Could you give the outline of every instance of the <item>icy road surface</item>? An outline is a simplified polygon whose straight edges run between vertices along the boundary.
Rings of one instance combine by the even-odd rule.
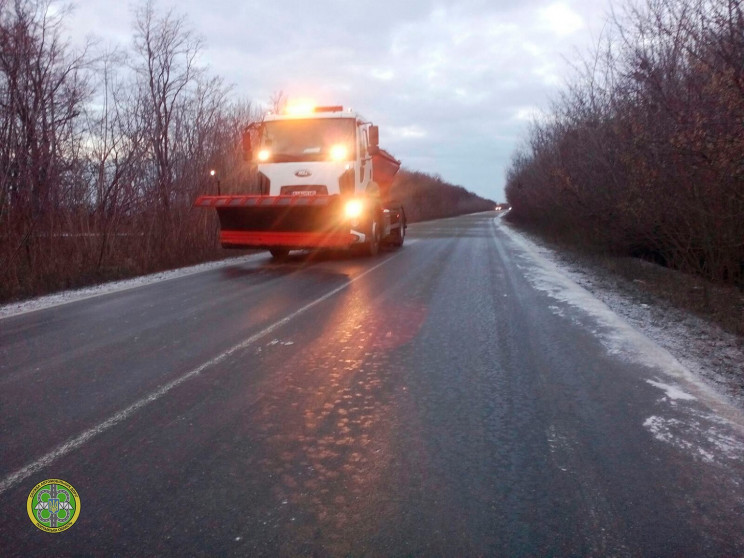
[[[263,254],[157,281],[144,280],[107,293],[72,294],[52,306],[14,307],[0,322],[0,493],[6,509],[0,531],[4,555],[220,555],[251,556],[356,555],[533,556],[537,555],[656,556],[731,556],[744,554],[744,421],[740,411],[667,352],[566,276],[530,242],[505,228],[491,213],[414,225],[405,247],[373,259],[297,256],[279,265]],[[61,535],[45,534],[32,525],[24,510],[29,493],[40,480],[63,478],[79,491],[82,511],[76,524]]]

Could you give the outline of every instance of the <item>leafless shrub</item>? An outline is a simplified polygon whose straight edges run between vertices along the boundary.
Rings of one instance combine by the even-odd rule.
[[[530,132],[527,147],[515,155],[507,179],[507,196],[515,218],[554,234],[587,240],[595,246],[618,253],[641,255],[714,280],[741,284],[744,279],[744,135],[740,132],[744,115],[744,22],[741,3],[735,0],[648,0],[644,5],[633,5],[610,21],[608,33],[572,85],[555,104],[551,120],[535,123]]]

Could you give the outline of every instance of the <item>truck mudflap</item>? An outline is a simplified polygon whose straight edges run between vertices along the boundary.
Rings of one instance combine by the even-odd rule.
[[[230,195],[226,196],[200,196],[194,203],[195,207],[211,207],[216,209],[220,222],[220,241],[223,248],[284,248],[301,249],[324,248],[347,248],[353,244],[364,241],[364,235],[353,231],[344,216],[342,199],[338,196],[280,196]]]

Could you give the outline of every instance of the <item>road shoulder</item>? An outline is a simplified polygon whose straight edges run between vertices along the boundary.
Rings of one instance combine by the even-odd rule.
[[[689,308],[675,303],[675,299],[704,296],[699,280],[650,263],[629,258],[612,258],[608,256],[592,256],[565,249],[515,227],[503,218],[496,218],[497,226],[531,244],[540,255],[552,262],[573,281],[588,291],[631,325],[673,355],[681,364],[740,409],[744,409],[744,337],[727,330],[710,319],[697,314]],[[737,301],[730,296],[743,297],[735,288],[732,292],[711,289],[707,296],[717,299],[708,305],[715,307],[726,303],[717,301],[728,296],[729,304],[736,309]]]

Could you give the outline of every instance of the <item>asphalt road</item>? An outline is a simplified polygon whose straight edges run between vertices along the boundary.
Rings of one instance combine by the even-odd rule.
[[[674,360],[503,232],[490,213],[411,226],[405,247],[370,258],[296,256],[278,265],[262,254],[244,263],[0,320],[0,555],[211,556],[744,556],[744,423],[740,413],[689,376]],[[44,533],[32,524],[26,512],[27,497],[37,483],[56,477],[76,487],[82,503],[78,521],[63,533]]]

